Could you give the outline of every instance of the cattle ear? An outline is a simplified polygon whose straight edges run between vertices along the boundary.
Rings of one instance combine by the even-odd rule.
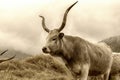
[[[59,33],[59,38],[62,39],[64,35],[64,33]]]

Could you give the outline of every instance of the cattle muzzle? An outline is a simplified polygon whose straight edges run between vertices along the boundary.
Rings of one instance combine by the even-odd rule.
[[[46,47],[43,47],[42,50],[44,53],[50,53],[50,49]]]

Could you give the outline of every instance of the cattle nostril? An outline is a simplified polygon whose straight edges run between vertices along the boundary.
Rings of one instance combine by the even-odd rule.
[[[44,52],[46,52],[47,48],[45,47],[43,47],[42,50]]]

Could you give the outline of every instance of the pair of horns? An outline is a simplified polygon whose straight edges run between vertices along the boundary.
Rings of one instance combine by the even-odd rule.
[[[0,60],[0,63],[3,63],[1,62],[12,60],[14,58],[15,58],[16,55],[13,56],[7,59]],[[0,54],[0,56],[7,52],[9,50],[6,50],[4,51]]]
[[[65,27],[67,19],[67,15],[70,10],[78,1],[77,1],[69,7],[67,9],[64,14],[64,15],[63,19],[62,24],[58,30],[59,32]],[[42,23],[43,29],[47,32],[51,31],[46,27],[45,22],[45,18],[42,16],[38,16],[42,18]]]

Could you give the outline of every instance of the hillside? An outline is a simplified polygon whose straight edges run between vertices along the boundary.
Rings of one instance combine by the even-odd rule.
[[[63,62],[58,59],[53,57],[49,55],[45,55],[41,54],[39,56],[35,56],[31,57],[21,60],[13,60],[6,62],[1,63],[0,66],[0,79],[5,80],[73,80],[74,76],[72,76],[70,71],[67,68]],[[92,76],[94,77],[89,77],[89,79],[87,80],[102,80],[102,78],[100,76],[96,77]],[[116,57],[117,57],[114,62],[115,62],[115,63],[114,67],[117,64],[116,59],[118,60],[117,58],[119,58],[117,54]],[[116,70],[115,68],[114,72]],[[118,77],[120,78],[119,75]],[[114,80],[116,79],[111,79]]]
[[[42,55],[42,54],[39,56],[37,56],[25,59],[21,61],[13,60],[14,61],[5,62],[0,64],[0,79],[5,80],[71,80],[72,78],[71,74],[68,69],[64,66],[64,64],[59,61],[48,55]]]
[[[104,42],[108,45],[110,46],[114,53],[115,52],[120,52],[120,34],[119,36],[115,36],[105,39],[99,42]]]

